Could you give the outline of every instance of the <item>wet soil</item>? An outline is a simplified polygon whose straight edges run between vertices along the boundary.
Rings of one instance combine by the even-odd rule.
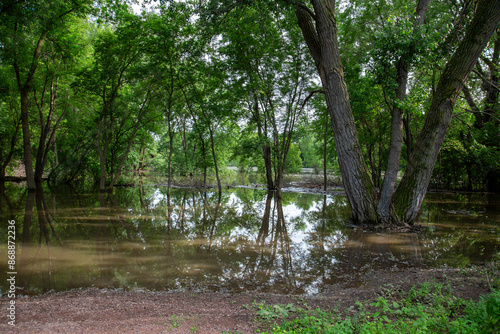
[[[335,309],[341,311],[346,309],[357,301],[373,300],[389,290],[401,292],[408,291],[413,285],[426,282],[449,283],[455,295],[462,298],[476,300],[481,296],[490,292],[489,283],[482,269],[440,269],[426,270],[410,269],[396,272],[392,271],[371,272],[364,285],[356,288],[348,288],[341,285],[330,286],[323,294],[308,296],[300,296],[253,293],[249,292],[236,294],[185,291],[179,292],[127,291],[89,288],[29,297],[19,296],[16,302],[16,327],[10,327],[4,317],[0,327],[0,333],[195,333],[253,333],[261,329],[262,323],[256,315],[256,308],[252,306],[253,302],[271,304],[286,304],[291,303],[303,308],[328,310]],[[2,311],[6,309],[8,299],[4,297],[0,298]]]

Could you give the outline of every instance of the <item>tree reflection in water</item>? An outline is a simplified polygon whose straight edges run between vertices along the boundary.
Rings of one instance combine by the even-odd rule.
[[[266,290],[279,285],[287,288],[289,292],[295,292],[299,289],[293,269],[292,253],[291,248],[291,240],[288,234],[286,221],[281,198],[273,198],[274,192],[268,192],[266,198],[264,212],[255,243],[249,242],[249,248],[252,255],[244,265],[242,270],[239,276],[243,278],[237,285],[241,286],[242,290],[248,289],[253,290]]]
[[[18,251],[18,259],[17,264],[18,268],[19,286],[27,291],[30,291],[30,283],[35,271],[24,271],[25,264],[32,264],[37,270],[44,285],[51,289],[55,287],[56,283],[52,250],[51,244],[55,242],[59,246],[63,246],[54,225],[55,221],[54,215],[48,206],[41,186],[39,186],[36,191],[27,191],[22,228],[21,246]],[[43,267],[38,259],[42,257],[48,259]],[[38,221],[38,227],[33,222],[34,214],[36,209],[36,217]],[[37,242],[34,237],[38,235]]]
[[[302,294],[319,292],[335,283],[354,287],[364,283],[371,273],[381,269],[397,270],[403,267],[420,267],[459,266],[489,259],[500,250],[498,209],[492,196],[467,198],[430,196],[424,206],[423,233],[403,233],[371,232],[349,226],[350,209],[343,196],[285,193],[277,200],[275,193],[257,189],[237,188],[222,193],[201,189],[187,189],[144,186],[132,188],[115,189],[114,193],[93,193],[66,191],[27,192],[16,187],[4,187],[0,197],[2,204],[0,225],[16,219],[18,247],[18,270],[21,286],[26,293],[93,286],[131,289],[144,288],[157,290],[194,289],[221,291],[259,291]],[[459,212],[476,212],[476,214],[456,214],[458,205]]]

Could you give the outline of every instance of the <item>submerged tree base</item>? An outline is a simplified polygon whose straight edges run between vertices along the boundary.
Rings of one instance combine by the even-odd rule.
[[[354,222],[352,222],[352,226],[363,230],[370,231],[390,231],[400,233],[418,233],[422,231],[422,226],[417,224],[408,224],[404,222],[390,223],[385,223],[375,222],[372,224],[363,223],[365,224],[357,224]]]

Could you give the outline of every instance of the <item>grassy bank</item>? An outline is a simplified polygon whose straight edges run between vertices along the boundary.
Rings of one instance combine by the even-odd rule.
[[[306,304],[268,305],[256,302],[248,307],[255,309],[264,333],[406,333],[500,333],[500,294],[498,277],[493,277],[490,285],[492,292],[481,297],[476,301],[459,298],[453,294],[453,289],[449,283],[426,283],[415,285],[408,291],[395,290],[390,285],[381,292],[378,299],[362,302],[358,301],[354,306],[344,310],[335,309],[327,311],[309,308]]]
[[[269,308],[263,308],[260,312],[263,317],[278,317],[289,311],[293,311],[297,314],[293,319],[285,321],[281,324],[275,325],[264,333],[500,333],[500,292],[495,292],[481,298],[479,302],[466,301],[452,297],[442,285],[425,284],[412,290],[404,299],[396,299],[381,297],[375,302],[367,305],[359,302],[356,307],[345,312],[325,312],[321,310],[306,310],[289,306],[280,306],[274,305]]]

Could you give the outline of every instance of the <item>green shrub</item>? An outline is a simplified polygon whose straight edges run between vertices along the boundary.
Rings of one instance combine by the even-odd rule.
[[[465,309],[463,317],[454,321],[452,324],[452,328],[451,333],[500,333],[500,292],[496,291],[488,295],[481,297],[478,303],[469,302]]]

